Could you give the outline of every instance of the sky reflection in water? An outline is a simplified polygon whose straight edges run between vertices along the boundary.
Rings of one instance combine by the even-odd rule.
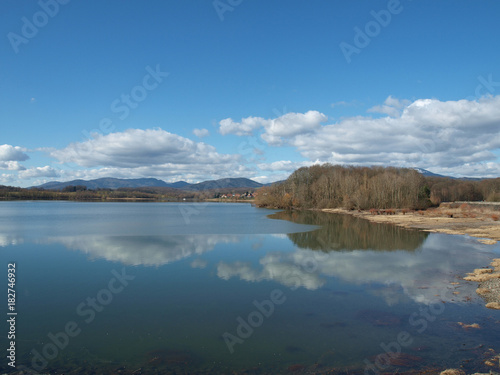
[[[97,204],[92,211],[98,213],[90,224],[88,206],[55,204],[35,207],[41,213],[27,219],[12,203],[2,211],[0,221],[2,257],[19,264],[19,305],[26,323],[19,329],[24,341],[19,343],[25,362],[31,359],[30,349],[42,350],[48,332],[57,332],[69,319],[80,321],[83,331],[50,366],[65,366],[82,357],[100,364],[124,362],[143,365],[156,355],[169,357],[174,349],[188,354],[192,368],[249,368],[259,361],[264,368],[285,369],[298,361],[306,366],[319,362],[326,366],[353,366],[381,352],[380,342],[393,340],[402,329],[413,333],[412,356],[416,347],[429,347],[429,352],[417,353],[425,364],[446,365],[461,360],[459,345],[497,345],[496,327],[489,322],[490,311],[485,311],[475,294],[476,284],[462,282],[457,286],[451,285],[465,272],[488,264],[494,249],[464,237],[431,234],[371,223],[350,217],[314,212],[273,213],[272,220],[265,217],[270,212],[245,205],[198,205],[198,213],[186,225],[176,205],[116,205]],[[231,355],[222,337],[224,332],[236,333],[238,317],[246,317],[256,308],[251,302],[266,300],[275,289],[282,291],[286,299],[251,337],[234,347],[236,352]],[[87,326],[74,308],[108,284],[112,270],[120,271],[123,267],[135,278],[91,323]],[[423,307],[438,303],[446,307],[436,320],[428,323],[432,328],[419,332],[424,322],[409,317]],[[476,320],[489,329],[473,335],[455,327],[457,320]],[[107,235],[103,229],[114,217],[117,225]],[[218,227],[217,234],[207,234],[209,227]],[[6,213],[15,214],[6,226]],[[455,346],[454,350],[442,351],[445,345]],[[55,209],[59,216],[55,219],[49,211]],[[146,226],[147,235],[138,234]]]

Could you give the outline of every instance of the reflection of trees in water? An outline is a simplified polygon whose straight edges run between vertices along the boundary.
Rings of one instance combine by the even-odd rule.
[[[313,211],[284,211],[268,216],[271,218],[291,221],[297,223],[322,226],[321,228],[310,232],[288,234],[288,236],[297,246],[314,250],[350,250],[361,249],[384,250],[402,250],[413,251],[420,247],[429,234],[425,232],[401,228],[393,225],[372,223],[366,220],[343,214],[336,214]]]

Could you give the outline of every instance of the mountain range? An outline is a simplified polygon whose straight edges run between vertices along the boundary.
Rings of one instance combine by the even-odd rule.
[[[154,178],[127,179],[111,178],[100,178],[92,180],[83,180],[79,179],[65,182],[53,181],[34,187],[49,190],[61,190],[68,186],[85,186],[89,189],[95,190],[100,189],[134,188],[147,187],[165,187],[174,188],[182,190],[195,191],[200,191],[227,188],[258,188],[266,185],[246,178],[227,178],[216,180],[211,180],[193,184],[181,181],[170,183]]]
[[[437,174],[434,173],[422,168],[415,167],[412,169],[414,169],[426,177],[433,177],[450,178],[455,179],[464,180],[477,181],[485,179],[483,178],[461,177],[459,178],[448,176]]]

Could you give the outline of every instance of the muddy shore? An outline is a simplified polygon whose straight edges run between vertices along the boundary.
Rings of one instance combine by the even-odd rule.
[[[496,244],[500,239],[500,227],[499,212],[500,206],[495,204],[486,206],[482,204],[466,203],[459,204],[442,204],[440,207],[424,211],[386,210],[377,210],[363,211],[339,209],[323,209],[324,212],[347,214],[366,219],[373,222],[392,224],[406,228],[417,229],[431,232],[460,235],[466,235],[477,238],[478,241],[487,244]],[[485,302],[486,307],[493,309],[500,309],[500,259],[493,259],[492,263],[481,269],[477,269],[465,276],[464,280],[478,283],[477,294],[482,297]]]
[[[500,206],[496,207],[484,207],[479,204],[468,204],[464,203],[457,206],[450,204],[442,204],[440,207],[423,211],[387,210],[377,210],[363,211],[339,209],[322,209],[322,211],[327,212],[348,214],[366,219],[373,222],[393,224],[401,227],[448,234],[467,235],[478,238],[478,241],[487,244],[494,244],[500,240]]]

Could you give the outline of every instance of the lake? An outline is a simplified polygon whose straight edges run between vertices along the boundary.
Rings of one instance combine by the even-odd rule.
[[[500,312],[487,309],[475,292],[477,284],[460,280],[465,273],[487,265],[500,254],[499,247],[484,245],[469,237],[427,233],[378,224],[348,216],[315,212],[283,212],[257,208],[247,204],[199,203],[96,203],[27,201],[19,202],[0,202],[0,248],[6,292],[8,263],[15,263],[16,279],[15,358],[17,369],[30,369],[39,373],[204,374],[254,374],[325,373],[376,374],[384,372],[434,371],[463,366],[467,373],[490,370],[484,363],[490,350],[500,351]],[[9,323],[4,319],[4,353],[8,352],[10,341],[7,337]],[[14,372],[5,355],[0,364],[1,372]],[[481,328],[463,328],[459,323],[477,323]],[[7,292],[3,308],[7,313]]]

